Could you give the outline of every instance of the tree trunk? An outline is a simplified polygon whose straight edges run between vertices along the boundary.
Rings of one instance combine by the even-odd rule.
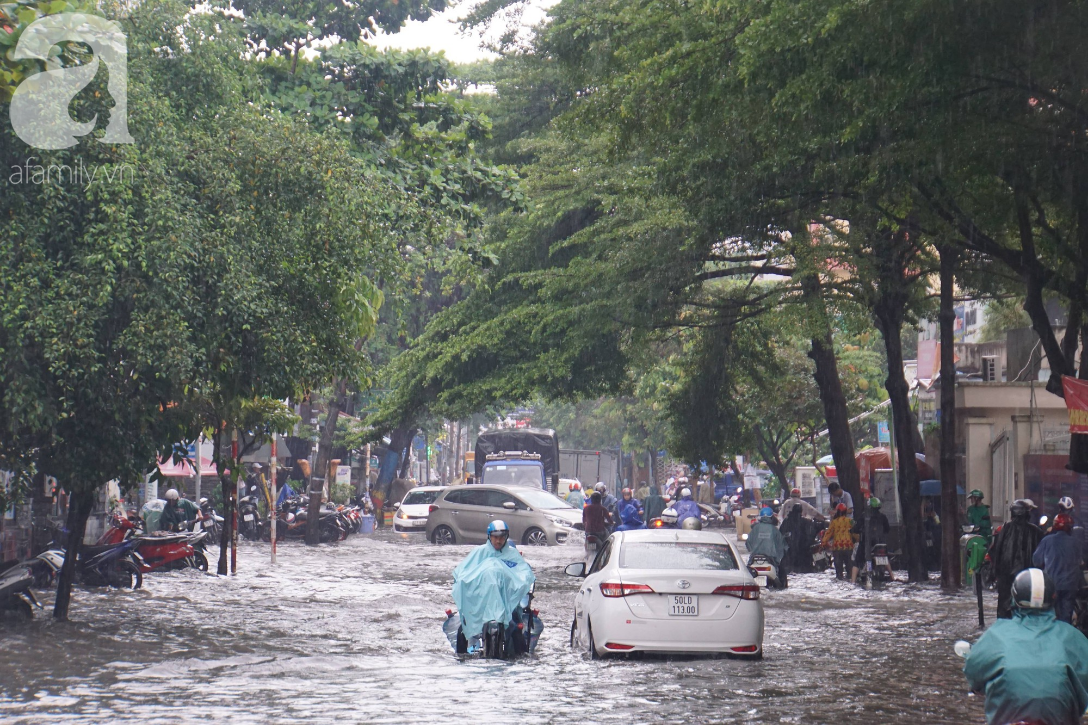
[[[69,507],[66,521],[67,533],[64,562],[59,575],[53,617],[59,621],[68,621],[68,616],[72,586],[74,582],[79,555],[85,533],[87,521],[93,505],[94,491],[81,491],[72,494],[69,499]]]
[[[375,487],[378,492],[379,501],[375,501],[375,507],[384,507],[388,500],[392,483],[399,469],[403,452],[411,442],[415,432],[415,428],[401,427],[390,431],[390,443],[386,454],[382,459],[378,477]]]
[[[337,384],[337,391],[329,401],[327,418],[320,438],[318,452],[310,479],[307,513],[307,527],[305,537],[305,544],[312,545],[320,544],[320,517],[324,486],[328,479],[333,440],[336,430],[342,405],[342,397],[346,390],[345,383],[341,382]]]
[[[894,297],[890,299],[883,297],[874,307],[873,312],[884,338],[887,357],[888,375],[885,386],[890,398],[898,463],[898,488],[903,520],[903,546],[910,582],[925,582],[928,578],[922,555],[924,538],[921,514],[920,488],[915,455],[915,446],[909,400],[909,389],[904,374],[901,335],[903,316],[903,304]]]
[[[958,497],[956,492],[957,484],[955,437],[955,398],[956,370],[954,356],[954,328],[955,320],[954,299],[955,269],[957,262],[957,255],[949,245],[940,248],[940,312],[939,316],[941,349],[941,401],[940,458],[942,533],[942,553],[941,586],[944,591],[950,592],[960,589],[961,577],[958,535],[960,530]]]
[[[837,367],[830,328],[827,328],[822,336],[812,338],[809,356],[815,363],[814,378],[818,388],[828,428],[829,442],[836,469],[839,485],[850,494],[857,506],[861,504],[861,494],[860,477],[855,456],[853,436],[849,424],[849,414]]]

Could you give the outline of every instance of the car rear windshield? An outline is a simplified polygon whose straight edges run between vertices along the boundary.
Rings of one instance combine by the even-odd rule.
[[[738,570],[738,564],[730,547],[724,544],[672,542],[630,542],[622,544],[620,560],[620,567],[631,569],[673,569],[696,570]]]
[[[439,492],[440,491],[419,491],[408,493],[401,505],[411,505],[430,504],[434,502]]]

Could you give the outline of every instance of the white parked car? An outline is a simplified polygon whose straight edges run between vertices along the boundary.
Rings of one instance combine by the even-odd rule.
[[[585,577],[575,599],[574,623],[571,635],[571,645],[586,649],[595,657],[611,653],[649,652],[672,653],[724,653],[760,659],[763,653],[764,615],[759,588],[735,547],[719,532],[669,529],[649,529],[615,533],[606,541],[588,570],[584,563],[571,564],[565,569],[568,575]]]
[[[405,533],[425,533],[430,506],[444,487],[440,486],[420,486],[408,491],[401,502],[395,505],[397,512],[394,516],[393,523],[394,532]]]

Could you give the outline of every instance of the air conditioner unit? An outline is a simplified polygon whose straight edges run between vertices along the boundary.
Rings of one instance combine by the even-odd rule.
[[[981,373],[983,382],[996,382],[998,378],[997,367],[997,356],[983,356],[981,359]]]

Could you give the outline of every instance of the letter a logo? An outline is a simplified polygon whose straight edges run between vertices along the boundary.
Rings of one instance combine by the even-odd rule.
[[[35,148],[51,150],[71,147],[96,127],[97,116],[86,124],[74,121],[69,114],[69,105],[75,95],[90,83],[98,71],[100,58],[109,70],[108,90],[115,104],[101,142],[110,143],[135,143],[127,128],[127,52],[126,39],[119,25],[102,17],[80,13],[63,13],[38,19],[24,30],[14,50],[14,59],[37,59],[45,62],[47,70],[24,79],[15,90],[10,103],[10,116],[13,129],[22,140]],[[94,53],[91,61],[78,67],[64,68],[48,53],[53,46],[65,42],[79,42],[88,45]]]

